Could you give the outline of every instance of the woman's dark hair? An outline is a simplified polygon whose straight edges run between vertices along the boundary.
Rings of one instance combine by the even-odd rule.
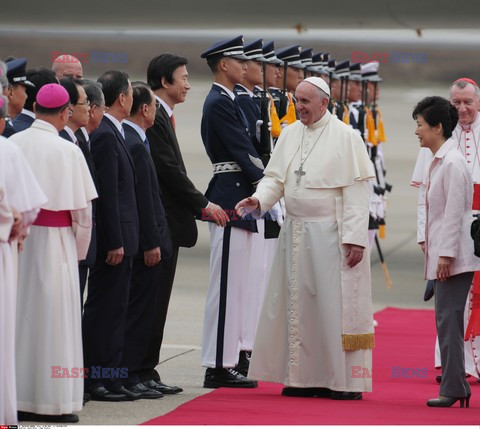
[[[416,105],[412,114],[413,119],[417,119],[417,116],[421,115],[426,122],[431,126],[436,126],[441,123],[443,130],[443,136],[447,139],[451,137],[458,121],[458,110],[447,100],[438,96],[431,96],[423,99]]]

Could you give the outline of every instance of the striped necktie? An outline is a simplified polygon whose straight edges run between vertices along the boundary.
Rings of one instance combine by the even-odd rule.
[[[149,154],[150,153],[151,153],[150,149],[150,145],[147,137],[145,137],[144,143]]]

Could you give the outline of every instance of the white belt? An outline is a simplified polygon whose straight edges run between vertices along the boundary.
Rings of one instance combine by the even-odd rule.
[[[220,162],[222,163],[217,163],[213,164],[213,174],[227,173],[236,172],[241,172],[242,170],[240,166],[235,162]]]

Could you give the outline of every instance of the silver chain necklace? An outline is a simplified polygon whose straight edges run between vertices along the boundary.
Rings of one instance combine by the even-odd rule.
[[[303,170],[303,166],[308,157],[309,157],[320,138],[327,127],[330,121],[329,120],[317,138],[312,146],[312,147],[304,159],[302,159],[303,155],[303,144],[306,126],[303,128],[301,144],[300,149],[301,150],[300,155],[300,165],[298,169],[293,173],[297,176],[296,180],[296,184],[299,185],[302,176],[303,176],[307,173]]]

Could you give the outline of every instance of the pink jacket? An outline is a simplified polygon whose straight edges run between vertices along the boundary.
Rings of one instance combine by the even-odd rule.
[[[451,275],[480,270],[480,259],[474,255],[474,248],[473,241],[470,235],[470,227],[474,219],[472,215],[473,181],[465,159],[457,149],[455,141],[450,137],[441,147],[435,155],[429,167],[426,185],[426,216],[425,239],[426,246],[425,257],[425,279],[435,279],[439,256],[453,257],[451,268]]]

